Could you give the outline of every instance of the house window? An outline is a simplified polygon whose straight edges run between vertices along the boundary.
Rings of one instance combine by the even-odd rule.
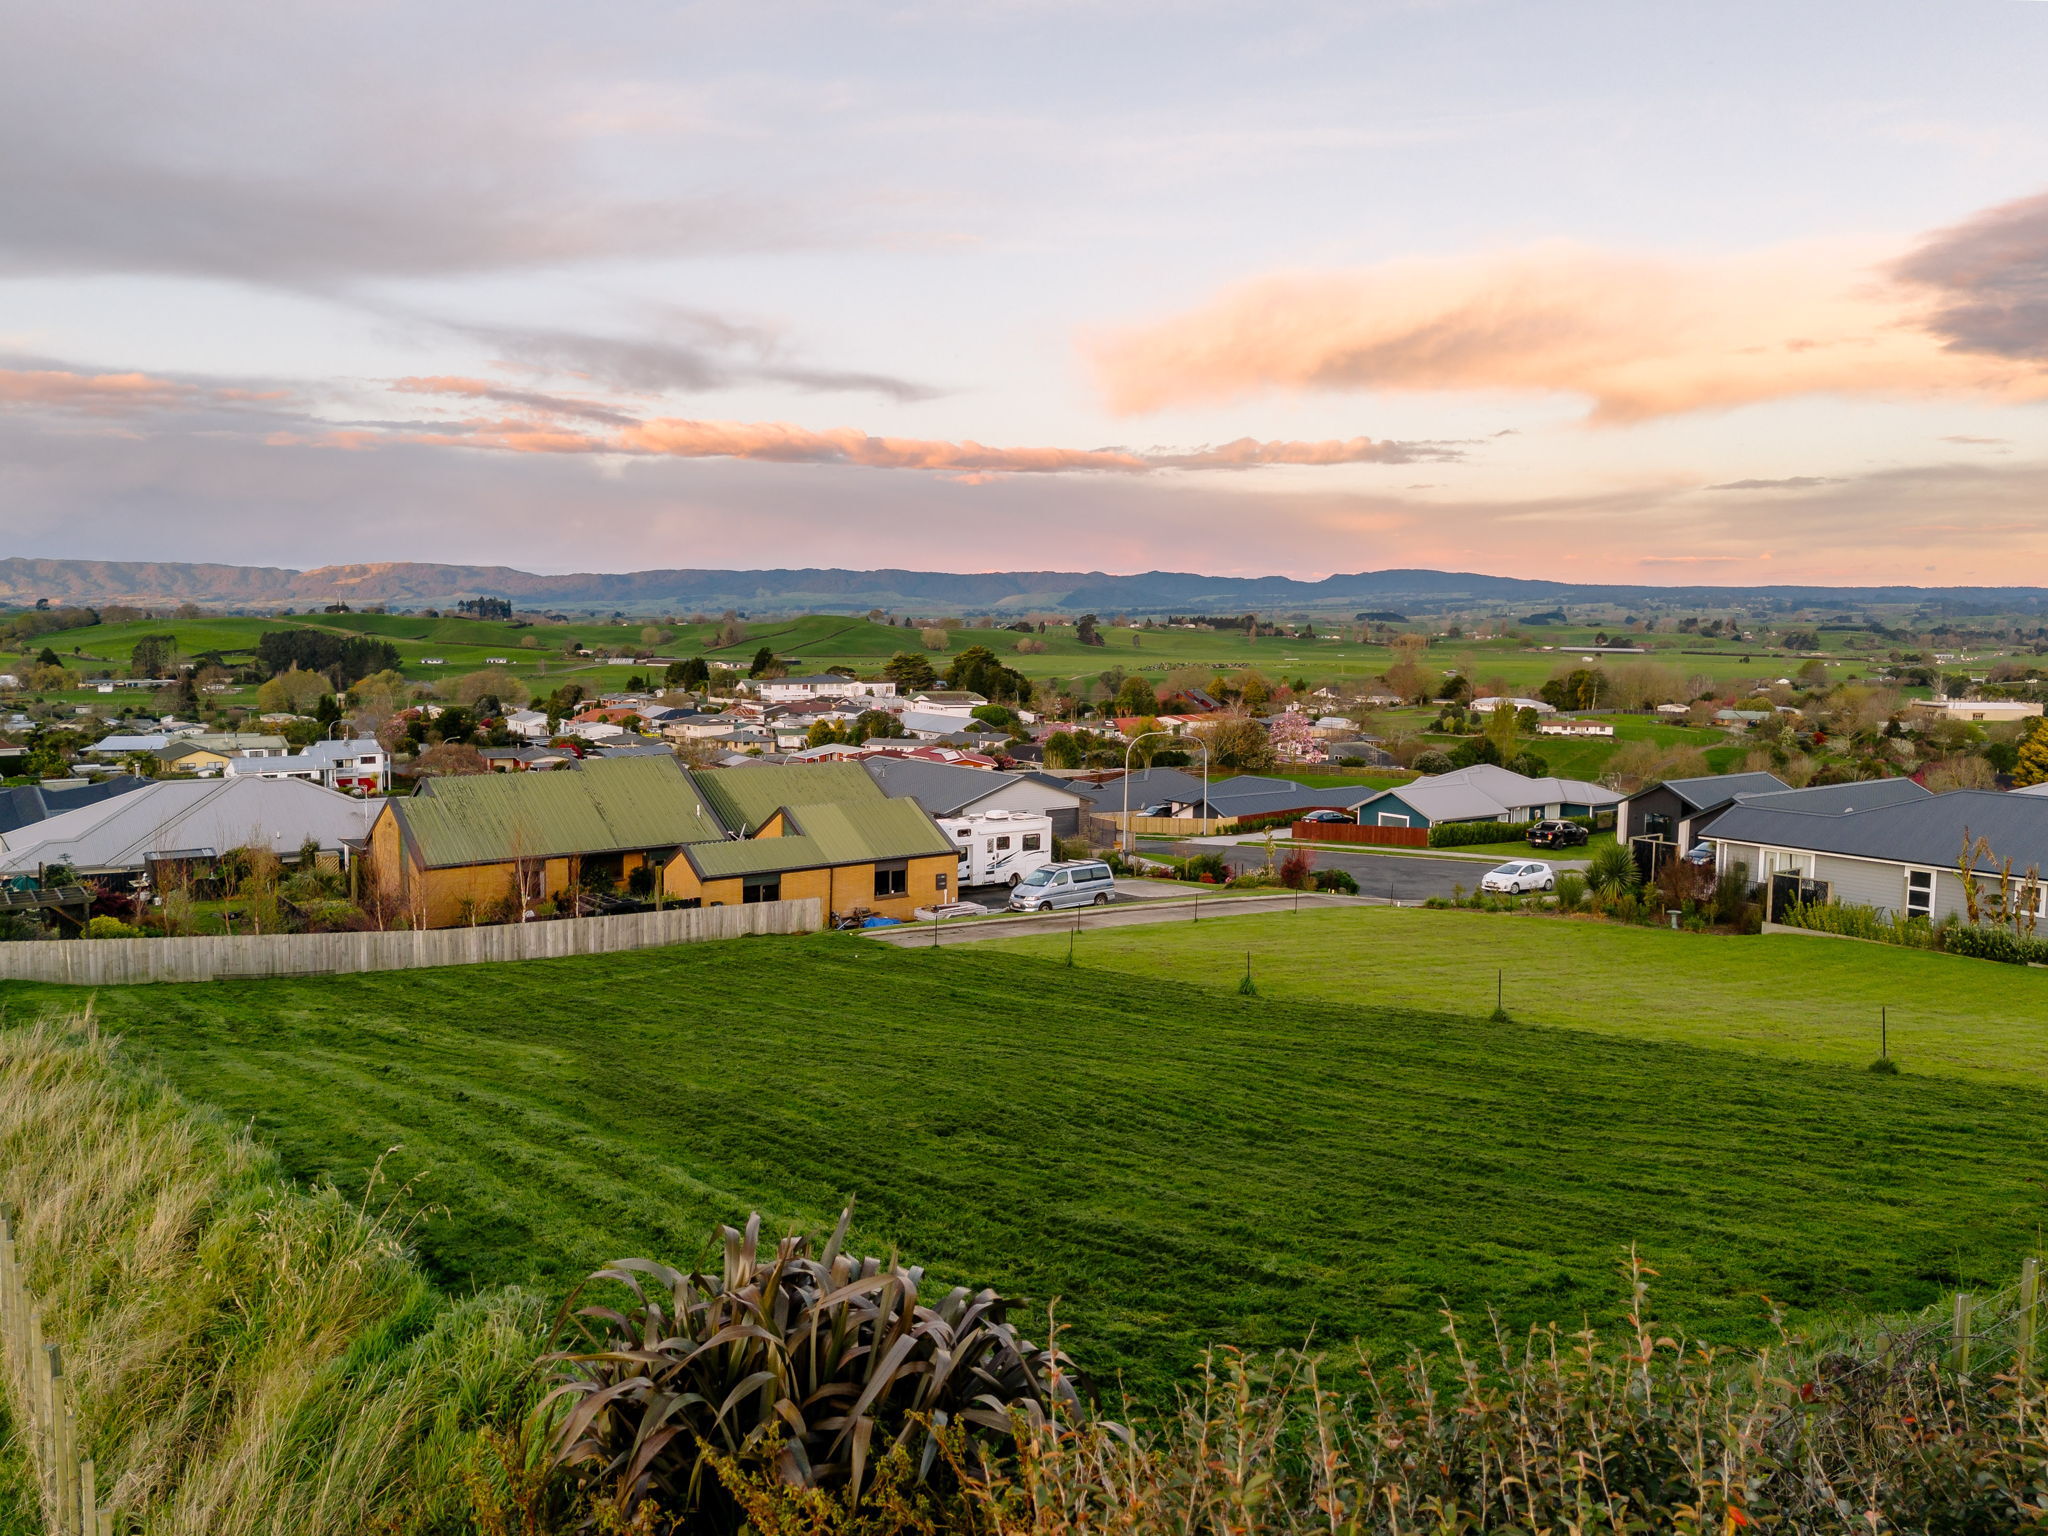
[[[1931,917],[1934,891],[1934,875],[1932,871],[1914,870],[1907,873],[1906,881],[1907,885],[1905,911],[1908,917]]]
[[[1022,834],[1021,839],[1021,850],[1027,852],[1040,851],[1042,844],[1041,834]]]
[[[1391,827],[1406,827],[1410,825],[1410,819],[1405,813],[1381,812],[1377,814],[1377,825]]]
[[[949,882],[948,875],[944,873],[940,873],[936,875],[936,888],[939,892],[943,892],[947,890]]]
[[[907,894],[907,862],[899,861],[893,863],[876,865],[874,873],[874,894],[877,899],[903,896]]]
[[[774,875],[750,876],[743,878],[743,904],[753,904],[777,901],[781,899],[779,874]]]

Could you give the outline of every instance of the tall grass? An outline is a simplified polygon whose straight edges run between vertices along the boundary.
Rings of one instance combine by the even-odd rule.
[[[479,1512],[522,1481],[530,1438],[516,1431],[539,1392],[534,1362],[545,1321],[543,1301],[510,1288],[454,1302],[434,1291],[375,1212],[350,1204],[332,1189],[298,1190],[250,1138],[127,1062],[88,1016],[0,1030],[0,1194],[18,1209],[19,1250],[78,1399],[81,1444],[98,1462],[101,1501],[153,1536],[238,1536],[265,1531],[314,1536],[475,1530]]]

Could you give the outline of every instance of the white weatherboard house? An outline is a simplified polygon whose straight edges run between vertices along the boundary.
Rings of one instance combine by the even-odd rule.
[[[348,740],[315,742],[298,753],[271,757],[230,759],[226,769],[228,777],[294,778],[335,789],[381,794],[389,785],[389,756],[375,738],[357,738]]]
[[[830,673],[756,680],[748,686],[764,702],[797,702],[817,698],[894,698],[897,693],[897,685],[892,681],[865,682]]]

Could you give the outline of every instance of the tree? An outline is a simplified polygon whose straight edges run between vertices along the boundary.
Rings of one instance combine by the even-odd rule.
[[[709,668],[703,657],[693,657],[668,664],[664,674],[664,683],[667,688],[694,691],[702,690],[709,682]]]
[[[312,713],[318,706],[320,700],[330,692],[328,680],[322,673],[307,670],[294,665],[262,684],[257,691],[257,704],[263,712],[279,712],[303,715]]]
[[[916,652],[902,651],[894,654],[883,668],[884,679],[895,682],[901,691],[910,692],[933,687],[937,681],[937,674],[926,656]]]
[[[1217,767],[1252,772],[1269,770],[1276,765],[1277,759],[1273,744],[1265,728],[1255,721],[1241,718],[1226,718],[1198,728],[1194,735],[1210,750],[1212,763]]]
[[[428,748],[415,759],[410,772],[416,777],[465,776],[485,774],[492,770],[476,748],[465,743],[444,742]]]
[[[1538,691],[1538,696],[1555,708],[1562,710],[1582,710],[1594,707],[1601,685],[1601,676],[1591,669],[1578,668],[1549,679]]]
[[[1133,675],[1124,679],[1115,696],[1113,711],[1117,716],[1142,716],[1155,714],[1161,705],[1158,695],[1152,683],[1142,676]]]
[[[806,746],[812,748],[839,743],[843,739],[836,722],[819,720],[812,723],[806,732]]]
[[[1495,761],[1503,762],[1515,755],[1519,724],[1515,708],[1503,701],[1489,711],[1484,726],[1485,735],[1497,753]]]
[[[1287,711],[1278,716],[1270,725],[1268,737],[1277,758],[1292,762],[1320,761],[1326,756],[1315,740],[1313,723],[1305,712]]]
[[[1238,680],[1238,691],[1240,700],[1247,711],[1253,714],[1261,713],[1270,703],[1273,695],[1272,685],[1257,671],[1250,671],[1241,675]]]
[[[1522,751],[1507,760],[1504,766],[1510,771],[1532,778],[1548,777],[1549,767],[1546,759],[1531,751]]]
[[[449,686],[448,695],[452,701],[465,707],[474,708],[486,698],[496,699],[501,707],[519,708],[525,704],[529,696],[526,685],[507,668],[486,668],[460,677]]]
[[[1076,627],[1077,632],[1076,637],[1080,644],[1090,646],[1106,646],[1106,639],[1098,632],[1099,619],[1094,613],[1087,613],[1078,619]]]
[[[175,635],[146,635],[139,638],[132,649],[129,671],[130,678],[154,679],[168,676],[177,663],[178,647]]]
[[[1045,762],[1049,768],[1071,769],[1080,767],[1085,757],[1085,750],[1075,732],[1057,731],[1050,734],[1044,742]]]
[[[907,733],[899,718],[886,710],[863,710],[851,724],[847,740],[855,744],[874,739],[894,739],[906,737]]]
[[[2016,787],[2028,787],[2048,781],[2048,718],[2037,718],[2031,723],[2022,739],[2011,771]]]
[[[1455,765],[1448,754],[1439,749],[1432,748],[1420,752],[1412,761],[1410,765],[1418,774],[1433,775],[1453,771]]]
[[[749,667],[748,676],[754,678],[759,678],[777,666],[777,659],[772,647],[763,644],[756,652]]]

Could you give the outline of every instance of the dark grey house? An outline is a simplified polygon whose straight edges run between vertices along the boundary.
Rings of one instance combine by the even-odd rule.
[[[0,837],[57,815],[147,787],[153,781],[134,775],[123,774],[96,781],[49,781],[41,784],[0,789]]]
[[[1813,800],[1798,808],[1794,797],[1816,795],[1812,790],[1746,799],[1721,813],[1709,834],[1722,870],[1741,863],[1772,897],[1772,911],[1787,892],[1797,890],[1798,899],[1844,902],[1935,920],[1967,913],[1960,864],[1967,850],[1972,871],[1989,893],[2000,889],[2008,860],[2016,885],[2029,875],[2048,876],[2048,799],[1989,791],[1929,792],[1868,807],[1822,809]],[[2038,916],[2048,916],[2039,889],[2034,897]],[[1837,790],[1868,786],[1832,786]]]
[[[1201,775],[1176,768],[1152,768],[1128,775],[1128,802],[1124,777],[1098,784],[1072,780],[1070,787],[1088,800],[1091,814],[1120,815],[1127,804],[1132,814],[1153,806],[1169,807],[1166,814],[1184,817],[1233,818],[1328,808],[1349,810],[1382,792],[1362,786],[1318,788],[1283,778],[1247,775],[1212,779],[1205,785]]]

